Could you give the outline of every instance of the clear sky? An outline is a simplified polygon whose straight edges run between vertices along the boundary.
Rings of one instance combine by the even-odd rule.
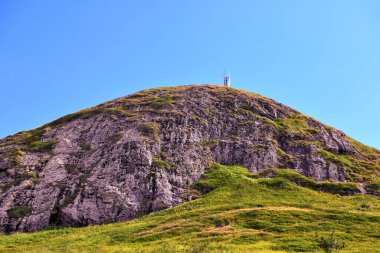
[[[255,92],[274,99],[341,130],[365,144],[380,148],[380,118],[379,114],[380,78],[380,0],[358,0],[232,0],[228,1],[216,0],[132,0],[67,0],[61,1],[15,0],[0,0],[0,137],[36,127],[69,113],[147,88],[197,83],[221,83],[224,67],[231,73],[233,86]]]

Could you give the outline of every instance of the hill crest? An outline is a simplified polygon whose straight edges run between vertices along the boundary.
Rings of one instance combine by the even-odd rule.
[[[292,169],[317,181],[325,180],[358,183],[357,187],[343,194],[364,192],[378,194],[379,151],[356,142],[342,132],[321,123],[273,100],[253,93],[215,85],[189,85],[185,86],[149,89],[65,116],[36,129],[19,133],[0,140],[0,217],[1,223],[0,232],[37,231],[50,224],[66,226],[80,226],[128,220],[150,212],[176,205],[192,198],[193,194],[191,187],[212,163],[231,164],[241,164],[254,173],[270,168]]]

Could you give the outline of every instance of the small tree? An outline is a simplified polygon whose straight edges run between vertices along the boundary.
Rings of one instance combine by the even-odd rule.
[[[335,252],[339,253],[339,251],[346,248],[346,243],[342,241],[336,237],[335,233],[331,233],[331,234],[325,237],[316,235],[318,236],[316,240],[318,244],[319,247],[324,250],[325,253],[331,253],[335,251]]]

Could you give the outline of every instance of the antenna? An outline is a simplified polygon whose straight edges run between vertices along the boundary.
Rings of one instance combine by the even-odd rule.
[[[224,69],[223,81],[223,85],[227,87],[231,87],[231,81],[230,76],[228,73],[227,75]]]

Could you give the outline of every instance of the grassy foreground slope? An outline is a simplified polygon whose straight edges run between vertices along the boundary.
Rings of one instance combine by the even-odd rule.
[[[268,172],[254,175],[243,167],[214,165],[194,187],[205,193],[202,197],[172,208],[145,216],[128,222],[81,228],[67,228],[24,234],[4,235],[0,237],[0,252],[322,252],[315,241],[316,235],[325,236],[335,232],[338,239],[347,243],[347,248],[340,252],[380,252],[380,197],[365,195],[342,196],[318,191],[296,185],[292,181],[299,176],[286,170]]]

